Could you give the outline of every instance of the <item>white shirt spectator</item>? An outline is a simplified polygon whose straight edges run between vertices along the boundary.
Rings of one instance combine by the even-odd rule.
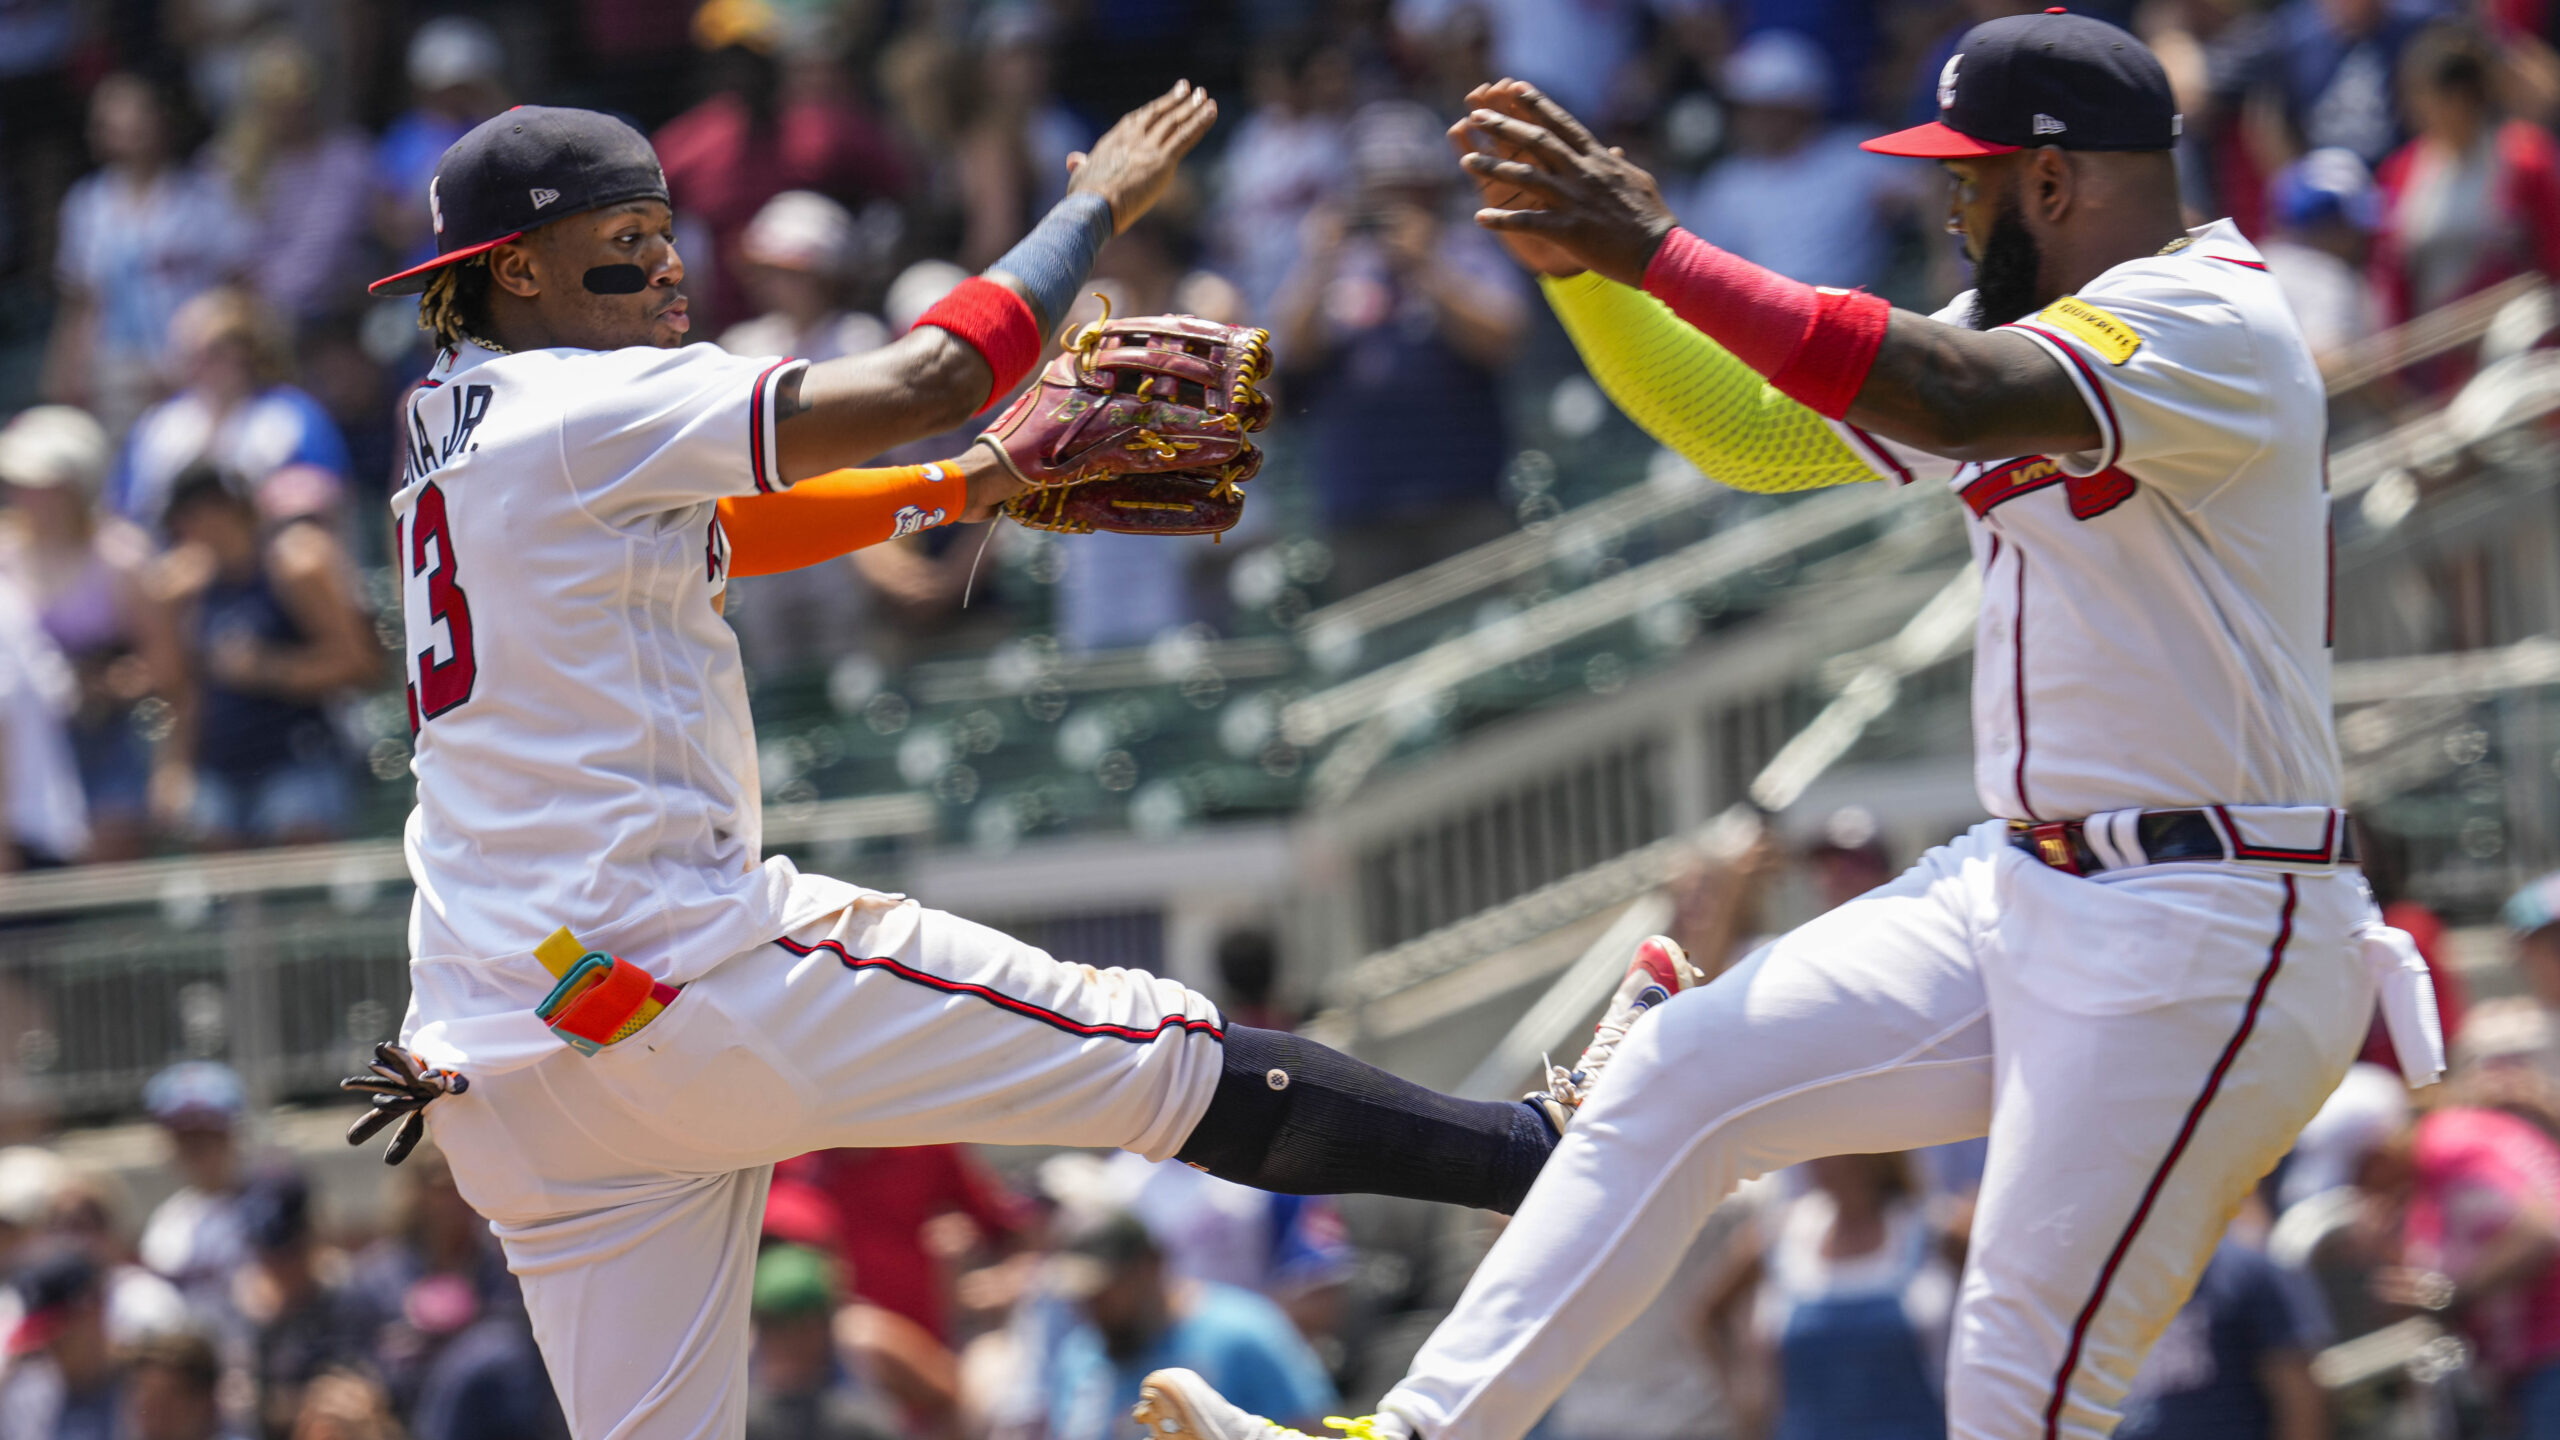
[[[101,365],[156,366],[176,312],[187,301],[237,272],[249,257],[251,231],[220,180],[198,171],[171,169],[138,190],[110,171],[91,175],[74,184],[63,204],[57,272],[64,283],[92,294],[99,308],[98,337]]]
[[[1339,194],[1347,181],[1350,157],[1344,122],[1340,116],[1282,113],[1263,108],[1245,119],[1224,158],[1215,224],[1223,263],[1245,294],[1251,314],[1267,324],[1272,303],[1299,257],[1304,226],[1310,212],[1320,203]]]
[[[1063,649],[1079,652],[1147,645],[1161,632],[1183,625],[1188,618],[1187,571],[1204,538],[1192,537],[1186,542],[1167,537],[1100,532],[1057,538],[1065,548],[1065,566],[1054,595],[1058,635]]]
[[[75,860],[86,850],[89,838],[86,805],[64,723],[77,701],[77,683],[69,665],[40,626],[34,607],[14,581],[0,584],[0,793],[0,813],[4,813],[12,841],[24,852],[58,861]]]
[[[187,1185],[170,1194],[147,1218],[136,1247],[140,1260],[154,1272],[200,1297],[223,1293],[230,1274],[248,1257],[248,1241],[242,1226],[236,1194],[207,1192]]]
[[[1490,21],[1492,73],[1528,79],[1577,116],[1596,125],[1601,120],[1616,79],[1633,55],[1642,13],[1669,14],[1702,8],[1693,0],[1396,0],[1393,10],[1394,25],[1427,41],[1462,8],[1478,9]]]
[[[1176,1162],[1150,1162],[1135,1153],[1119,1152],[1105,1161],[1105,1179],[1164,1249],[1172,1272],[1179,1277],[1237,1287],[1277,1298],[1350,1278],[1353,1255],[1326,1200],[1275,1195],[1223,1180]]]
[[[1874,284],[1888,259],[1884,209],[1909,187],[1903,162],[1861,151],[1855,131],[1833,128],[1786,155],[1733,155],[1711,166],[1685,195],[1673,197],[1673,208],[1682,223],[1707,242],[1804,283],[1852,288]]]
[[[2378,328],[2378,317],[2365,278],[2344,260],[2322,249],[2280,237],[2271,237],[2259,248],[2262,258],[2292,308],[2315,357],[2329,356]]]

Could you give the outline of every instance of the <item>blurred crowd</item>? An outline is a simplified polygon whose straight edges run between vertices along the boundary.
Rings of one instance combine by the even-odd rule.
[[[1285,413],[1249,525],[1224,545],[945,529],[799,574],[737,582],[729,611],[760,674],[914,658],[1037,631],[1071,653],[1288,620],[1512,530],[1542,498],[1505,488],[1521,432],[1569,364],[1529,280],[1471,224],[1442,133],[1471,83],[1506,72],[1532,79],[1655,169],[1682,220],[1716,243],[1794,276],[1932,308],[1964,284],[1930,169],[1858,151],[1861,135],[1929,114],[1954,39],[2003,0],[521,0],[0,0],[0,505],[0,871],[351,834],[406,755],[380,726],[398,623],[380,508],[396,480],[395,401],[428,360],[408,302],[369,301],[362,283],[431,252],[426,177],[455,136],[518,99],[612,108],[653,135],[668,171],[701,334],[732,350],[825,358],[873,349],[1013,242],[1062,192],[1065,156],[1179,74],[1211,86],[1227,117],[1171,198],[1104,252],[1093,286],[1122,314],[1181,309],[1271,327]],[[1058,1155],[1001,1178],[969,1151],[820,1153],[777,1173],[752,1288],[754,1440],[1101,1440],[1150,1368],[1188,1364],[1242,1404],[1304,1429],[1381,1391],[1458,1288],[1492,1221],[1408,1207],[1268,1196],[1127,1156]],[[383,1214],[336,1214],[312,1175],[264,1144],[236,1074],[193,1060],[154,1079],[145,1098],[179,1188],[144,1211],[121,1176],[34,1146],[0,1153],[0,1440],[434,1440],[564,1434],[505,1265],[431,1148],[398,1170]],[[2428,948],[2457,1062],[2449,1085],[2411,1095],[2380,1039],[2232,1232],[2128,1400],[2128,1438],[2560,1436],[2560,876],[2509,904],[2512,958],[2468,1005],[2433,916],[2397,901],[2390,915]],[[2531,271],[2560,277],[2560,11],[2535,0],[2107,0],[2078,7],[2136,29],[2167,62],[2185,116],[2181,174],[2196,219],[2229,214],[2256,238],[2326,361],[2383,328]],[[1756,1183],[1720,1210],[1656,1303],[1541,1423],[1544,1440],[1933,1440],[1978,1146],[1825,1161]],[[1845,811],[1796,854],[1763,843],[1684,882],[1679,937],[1706,960],[1744,954],[1779,877],[1827,905],[1895,873],[1872,819]],[[1263,1026],[1292,1022],[1267,938],[1240,934],[1220,954],[1229,1012]],[[1034,600],[979,575],[988,546],[1036,548]],[[932,459],[959,434],[887,458]]]
[[[471,125],[519,99],[608,107],[653,135],[673,191],[699,334],[733,350],[829,357],[874,348],[1018,237],[1063,191],[1064,157],[1177,74],[1211,86],[1226,116],[1167,203],[1104,252],[1092,288],[1122,312],[1181,309],[1272,328],[1285,418],[1247,525],[1224,545],[952,527],[800,573],[739,582],[728,606],[757,675],[811,673],[854,657],[885,667],[1028,635],[1069,653],[1258,630],[1506,533],[1555,499],[1505,482],[1528,427],[1587,434],[1603,417],[1526,277],[1468,220],[1443,132],[1475,80],[1525,75],[1653,167],[1681,218],[1716,243],[1797,277],[1933,307],[1964,284],[1930,167],[1861,152],[1859,136],[1927,113],[1958,34],[2024,0],[536,0],[6,0],[0,16],[0,462],[0,869],[324,837],[383,827],[367,805],[406,768],[393,681],[397,590],[379,517],[397,466],[391,413],[429,357],[408,302],[369,300],[363,282],[432,253],[426,185],[442,149]],[[2181,173],[2196,218],[2230,214],[2260,241],[2322,355],[2525,271],[2560,271],[2560,61],[2542,0],[2099,0],[2083,7],[2144,34],[2169,66],[2185,114]],[[925,459],[963,443],[955,433],[888,459]]]
[[[1275,1196],[1127,1154],[927,1148],[815,1152],[776,1168],[751,1283],[749,1440],[1109,1440],[1151,1369],[1189,1366],[1246,1407],[1312,1433],[1326,1414],[1359,1413],[1393,1382],[1502,1224],[1500,1217],[1408,1202]],[[194,1059],[158,1074],[144,1096],[161,1152],[107,1168],[37,1145],[0,1149],[0,1440],[557,1440],[566,1433],[518,1293],[495,1243],[431,1145],[395,1173],[379,1207],[274,1144],[228,1066]],[[2508,954],[2457,973],[2433,915],[2399,899],[2389,909],[2430,954],[2454,1061],[2447,1083],[2412,1093],[2381,1031],[2286,1159],[2242,1209],[2123,1405],[2128,1440],[2560,1440],[2560,873],[2507,903]],[[1753,1181],[1717,1211],[1687,1253],[1663,1257],[1666,1288],[1537,1425],[1538,1440],[1936,1440],[1981,1141],[1901,1154],[1832,1157]],[[1845,902],[1898,870],[1870,814],[1852,807],[1792,852],[1768,838],[1696,866],[1675,887],[1675,932],[1700,960],[1729,964],[1763,942],[1764,904]],[[1244,929],[1219,943],[1217,994],[1230,1015],[1285,1027],[1299,1020],[1269,935]],[[2391,885],[2389,837],[2376,837],[2376,879]],[[166,1191],[140,1212],[127,1179]]]

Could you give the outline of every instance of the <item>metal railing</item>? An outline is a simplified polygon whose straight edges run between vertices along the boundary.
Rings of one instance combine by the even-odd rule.
[[[2491,360],[2524,350],[2552,328],[2555,318],[2550,284],[2540,275],[2527,273],[2351,344],[2324,368],[2324,382],[2332,397],[2348,394],[2408,368],[2477,342],[2493,352]]]
[[[220,1057],[236,1066],[258,1104],[322,1093],[376,1042],[394,1034],[407,1003],[409,881],[399,843],[383,840],[98,866],[0,878],[0,1117],[85,1118],[130,1111],[148,1075],[178,1059]],[[773,816],[766,829],[771,849],[815,853],[928,837],[938,817],[929,798],[895,795],[816,804]]]

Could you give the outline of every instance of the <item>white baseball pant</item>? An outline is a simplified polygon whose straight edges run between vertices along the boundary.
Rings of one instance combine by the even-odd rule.
[[[525,1067],[474,1076],[470,1090],[434,1104],[429,1123],[466,1199],[490,1221],[523,1288],[530,1319],[573,1432],[581,1440],[736,1436],[744,1426],[751,1278],[772,1162],[814,1149],[954,1142],[1119,1147],[1161,1160],[1178,1150],[1209,1103],[1221,1070],[1220,1020],[1209,1000],[1168,979],[1068,964],[989,928],[892,896],[870,894],[854,906],[714,967],[640,1033],[591,1057],[566,1050]]]
[[[1520,1440],[1597,1349],[1645,1308],[1710,1212],[1741,1181],[1820,1155],[1894,1151],[1989,1134],[1988,1157],[1951,1344],[1947,1399],[1950,1440],[2096,1440],[2109,1434],[2140,1360],[2186,1298],[2228,1221],[2345,1074],[2373,1015],[2375,985],[2349,936],[2371,903],[2355,870],[2194,863],[2151,865],[2079,879],[2014,851],[1996,820],[1928,853],[1900,878],[1792,932],[1705,987],[1677,997],[1638,1024],[1455,1307],[1381,1404],[1431,1440]]]

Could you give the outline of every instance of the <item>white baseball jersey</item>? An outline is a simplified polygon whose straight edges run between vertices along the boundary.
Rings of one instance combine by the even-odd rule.
[[[444,354],[407,404],[405,486],[393,497],[419,800],[404,834],[417,896],[412,915],[413,1023],[440,1022],[441,1063],[508,1064],[541,1057],[558,1046],[530,1012],[551,981],[529,952],[560,925],[676,984],[807,919],[817,897],[786,858],[763,858],[757,764],[738,644],[714,605],[728,578],[717,501],[776,489],[773,390],[800,362],[734,357],[711,346],[497,354],[469,344]]]
[[[2223,806],[2242,859],[2115,865],[2084,877],[2029,858],[1997,819],[1925,854],[1902,876],[1813,920],[1637,1023],[1519,1212],[1381,1408],[1435,1440],[1517,1440],[1610,1334],[1643,1312],[1679,1252],[1736,1182],[1821,1155],[1889,1152],[1984,1135],[1990,1139],[1947,1365],[1946,1432],[1952,1440],[2103,1440],[2146,1351],[2189,1293],[2232,1213],[2322,1105],[2362,1043],[2386,968],[2404,994],[2412,981],[2354,868],[2332,863],[2340,779],[2328,708],[2325,397],[2309,352],[2275,284],[2233,227],[2220,222],[2169,254],[2129,262],[2014,327],[2057,357],[2085,398],[2102,437],[2094,452],[1959,465],[1839,427],[1883,475],[1945,477],[1964,501],[1985,591],[1975,664],[1977,783],[1986,808],[2007,819],[2071,819],[2148,807]],[[1968,324],[1970,295],[1939,317]]]
[[[2018,820],[2072,819],[2113,810],[2229,804],[2324,806],[2340,802],[2341,780],[2329,694],[2330,577],[2324,384],[2288,304],[2254,249],[2227,220],[2196,229],[2175,252],[2123,263],[2012,329],[2054,354],[2083,395],[2103,437],[2097,451],[1959,464],[1839,425],[1877,472],[1897,481],[1944,478],[1963,500],[1984,590],[1974,666],[1973,718],[1978,796],[1991,814]],[[1969,292],[1935,318],[1969,325],[1974,299]]]
[[[948,914],[762,857],[757,767],[737,641],[714,607],[729,568],[716,502],[777,487],[772,389],[792,365],[698,347],[446,355],[408,407],[409,478],[395,500],[420,794],[406,841],[417,889],[406,1044],[474,1083],[433,1105],[427,1123],[465,1196],[500,1238],[573,1433],[598,1440],[737,1435],[745,1421],[750,1287],[771,1163],[812,1149],[972,1142],[1126,1147],[1159,1161],[1177,1152],[1208,1106],[1222,1076],[1224,1023],[1211,1001],[1169,979],[1075,964]],[[560,925],[684,990],[645,1027],[592,1055],[569,1049],[533,1012],[553,981],[530,950]]]

